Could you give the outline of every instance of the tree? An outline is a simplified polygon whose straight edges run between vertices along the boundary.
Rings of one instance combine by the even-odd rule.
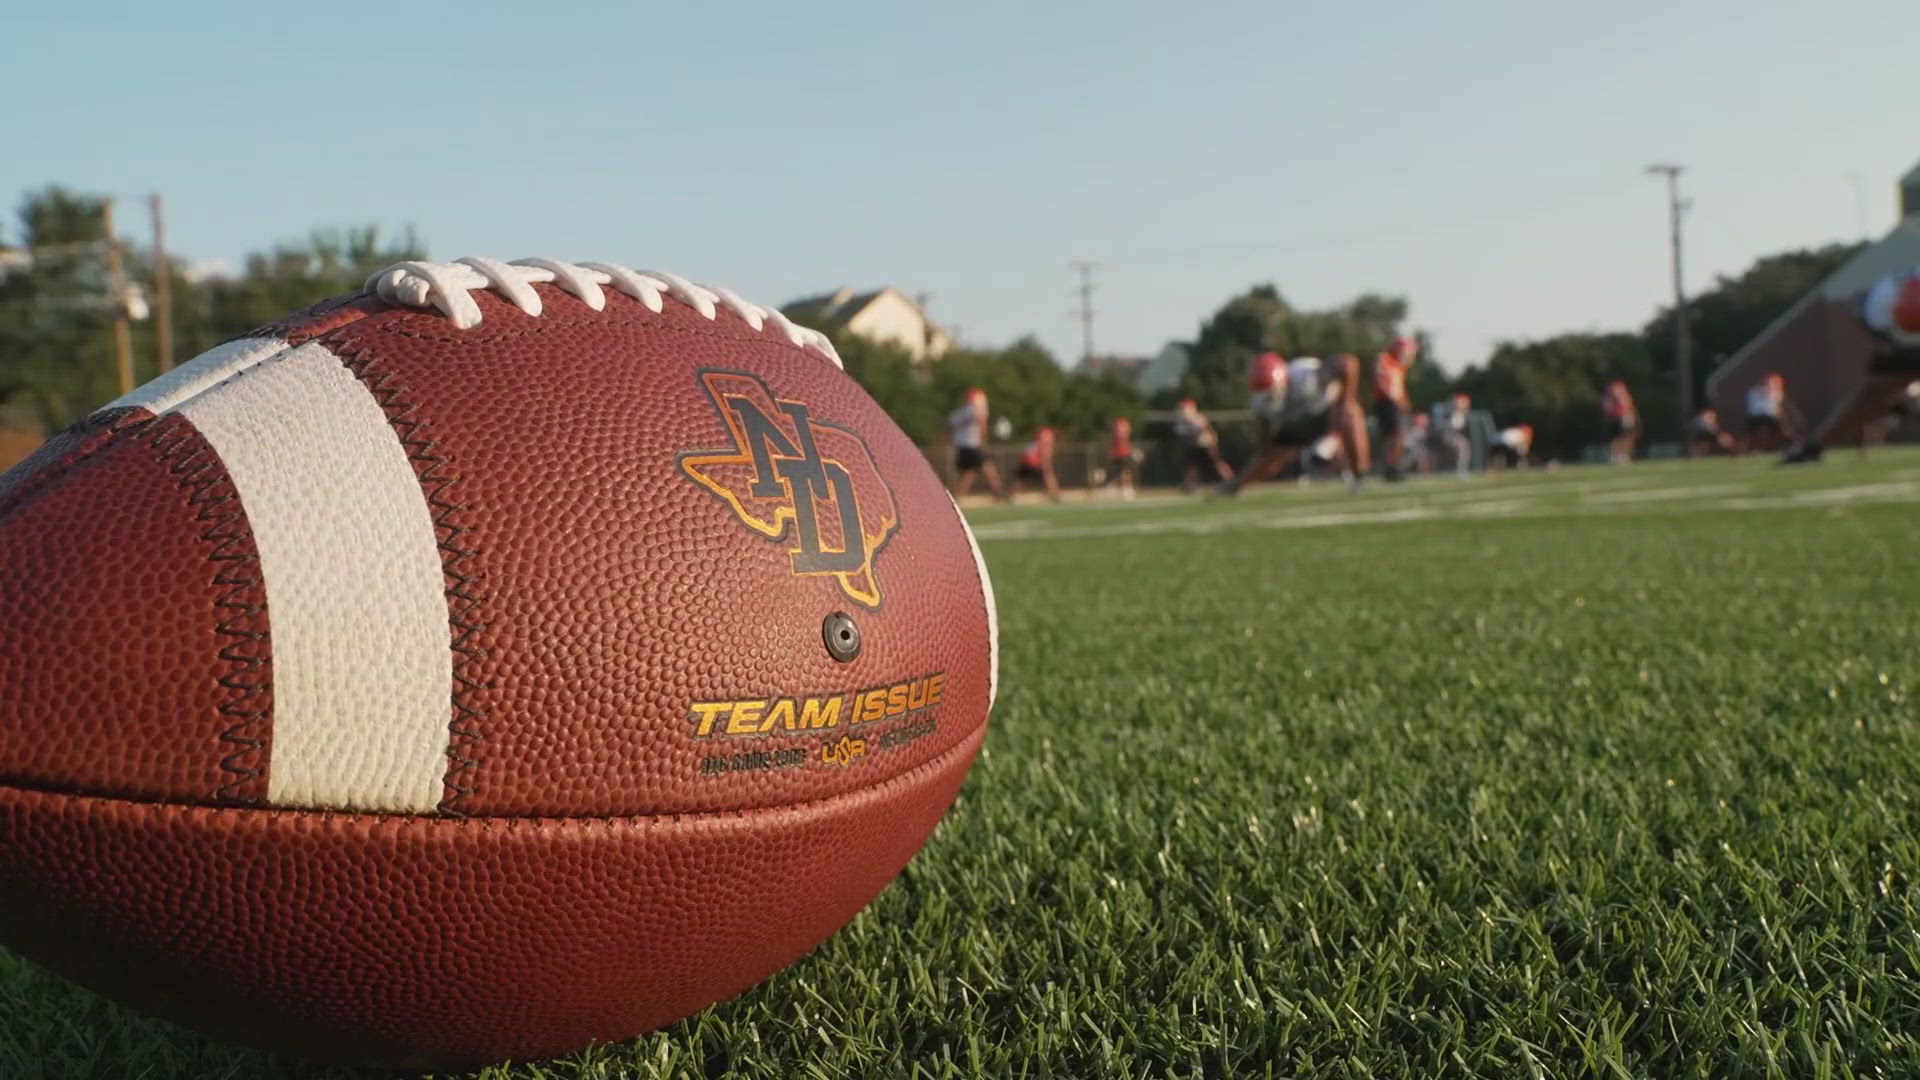
[[[1319,311],[1295,309],[1271,283],[1257,285],[1228,301],[1203,324],[1190,350],[1189,371],[1181,386],[1182,396],[1192,397],[1204,407],[1241,407],[1246,399],[1245,371],[1255,356],[1269,348],[1287,356],[1329,356],[1351,352],[1369,360],[1401,334],[1410,310],[1406,299],[1368,293],[1336,307]],[[1425,385],[1438,370],[1424,350],[1411,373],[1417,387]]]
[[[932,386],[940,401],[950,406],[959,402],[968,388],[979,387],[987,392],[995,416],[1005,416],[1019,433],[1027,434],[1043,426],[1053,426],[1064,439],[1097,437],[1116,416],[1137,419],[1144,403],[1136,388],[1118,377],[1065,371],[1047,349],[1032,337],[1025,337],[1000,350],[963,349],[950,351],[934,365]]]
[[[107,316],[110,297],[100,254],[104,235],[103,202],[54,185],[25,197],[18,212],[22,242],[29,260],[25,267],[0,277],[0,402],[29,417],[45,431],[55,430],[113,396],[116,388]]]
[[[1615,378],[1627,381],[1647,427],[1678,430],[1677,406],[1669,374],[1655,370],[1653,359],[1642,336],[1630,333],[1581,333],[1562,335],[1534,342],[1499,344],[1485,366],[1469,366],[1454,380],[1452,390],[1469,394],[1477,408],[1490,410],[1497,425],[1533,424],[1537,452],[1550,457],[1576,457],[1587,446],[1606,441],[1607,433],[1601,410],[1601,391]]]
[[[178,353],[186,357],[327,298],[359,291],[373,273],[396,262],[424,258],[424,248],[410,228],[391,241],[382,236],[377,225],[337,230],[315,230],[303,242],[279,244],[267,252],[248,254],[239,276],[210,278],[195,285],[175,276],[175,318]]]
[[[19,209],[20,234],[31,261],[24,268],[0,277],[0,406],[12,415],[24,414],[45,431],[55,431],[114,397],[118,389],[108,328],[113,303],[104,269],[104,200],[53,186],[27,195]],[[386,242],[374,226],[343,230],[314,232],[304,243],[283,244],[266,253],[250,255],[240,276],[193,281],[171,265],[176,355],[186,357],[331,296],[358,291],[371,273],[392,262],[423,256],[421,246],[410,232]],[[133,336],[136,379],[152,378],[157,350],[151,323],[135,323]],[[123,243],[128,281],[151,282],[155,268],[151,253]]]
[[[1704,383],[1718,365],[1735,354],[1821,282],[1865,247],[1857,242],[1762,256],[1737,277],[1719,277],[1714,287],[1689,300],[1689,321],[1696,355],[1694,401],[1704,401]],[[1674,365],[1674,309],[1670,306],[1662,308],[1643,329],[1643,336],[1661,371],[1670,371]]]
[[[943,427],[944,410],[929,390],[906,349],[894,342],[884,342],[845,332],[829,334],[847,372],[911,438],[924,445],[936,441]]]
[[[898,344],[877,341],[843,331],[827,331],[847,372],[917,442],[928,446],[947,439],[945,418],[974,387],[986,391],[993,416],[1006,419],[1022,438],[1042,426],[1053,426],[1064,439],[1097,437],[1115,416],[1138,418],[1144,403],[1135,386],[1119,378],[1064,371],[1048,350],[1030,335],[1000,349],[974,348],[954,349],[920,367]],[[797,321],[807,323],[804,312]]]

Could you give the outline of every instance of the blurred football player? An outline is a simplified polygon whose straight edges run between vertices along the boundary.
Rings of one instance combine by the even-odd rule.
[[[998,497],[1007,497],[997,469],[985,453],[989,421],[988,400],[984,389],[972,388],[967,392],[964,402],[949,414],[948,423],[953,447],[955,479],[953,492],[956,498],[968,495],[977,476],[984,479],[989,491]]]
[[[1354,474],[1344,466],[1341,441],[1337,435],[1327,434],[1314,442],[1301,456],[1297,479],[1298,486],[1304,488],[1309,487],[1315,478],[1323,474],[1337,475],[1350,486],[1354,483]]]
[[[1602,412],[1607,426],[1610,462],[1623,465],[1632,461],[1640,427],[1638,411],[1631,393],[1625,381],[1617,379],[1608,384],[1602,398]]]
[[[1534,431],[1530,424],[1523,423],[1503,429],[1499,433],[1493,445],[1489,448],[1488,465],[1490,471],[1498,471],[1504,468],[1524,468],[1529,460]]]
[[[1472,456],[1472,447],[1469,427],[1471,414],[1471,399],[1467,393],[1456,393],[1452,396],[1442,432],[1442,437],[1452,456],[1452,463],[1457,476],[1466,477],[1470,471]]]
[[[1251,408],[1255,416],[1257,432],[1254,454],[1238,474],[1220,485],[1220,494],[1233,495],[1247,484],[1271,476],[1298,457],[1302,451],[1329,435],[1337,436],[1337,455],[1351,487],[1357,487],[1369,464],[1369,448],[1359,389],[1361,372],[1359,358],[1348,354],[1324,362],[1316,358],[1301,358],[1288,362],[1271,350],[1256,357],[1248,372]]]
[[[1728,454],[1736,453],[1738,448],[1733,436],[1722,428],[1716,408],[1708,407],[1701,409],[1689,423],[1687,429],[1687,456],[1692,457],[1707,456],[1717,452]]]
[[[1217,434],[1207,417],[1199,410],[1194,399],[1185,399],[1179,403],[1178,412],[1174,421],[1174,431],[1183,448],[1184,460],[1183,490],[1192,491],[1203,470],[1211,472],[1214,479],[1223,481],[1231,477],[1231,472],[1219,453]]]
[[[1137,454],[1131,440],[1131,421],[1123,416],[1114,418],[1110,425],[1108,443],[1109,479],[1120,497],[1131,499],[1135,494],[1135,477]]]
[[[1912,417],[1920,416],[1920,378],[1908,384],[1904,391],[1889,407],[1885,415],[1877,419],[1869,420],[1863,430],[1860,454],[1864,458],[1871,448],[1880,444],[1896,429]]]
[[[1037,484],[1051,501],[1058,502],[1061,497],[1054,467],[1055,433],[1051,427],[1042,427],[1024,449],[1013,480],[1009,486],[1009,500],[1018,493],[1021,483]]]
[[[1749,389],[1746,396],[1746,436],[1750,448],[1764,452],[1775,452],[1799,437],[1798,415],[1787,396],[1784,378],[1778,373],[1770,373]]]
[[[1414,471],[1423,473],[1431,471],[1433,467],[1433,434],[1430,415],[1424,411],[1413,415],[1409,432],[1405,441]]]
[[[1396,338],[1388,350],[1379,354],[1375,359],[1373,386],[1373,416],[1381,443],[1385,478],[1390,481],[1404,480],[1405,474],[1401,464],[1406,445],[1408,418],[1411,408],[1407,392],[1407,367],[1413,361],[1418,345],[1412,337],[1402,336]]]

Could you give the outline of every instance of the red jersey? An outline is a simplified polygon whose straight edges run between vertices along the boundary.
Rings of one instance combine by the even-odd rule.
[[[1132,457],[1131,437],[1131,425],[1129,420],[1123,417],[1115,420],[1110,428],[1110,456],[1114,458]]]
[[[1374,389],[1377,400],[1399,403],[1405,401],[1406,387],[1406,365],[1400,358],[1392,353],[1380,353],[1376,360],[1374,371]]]

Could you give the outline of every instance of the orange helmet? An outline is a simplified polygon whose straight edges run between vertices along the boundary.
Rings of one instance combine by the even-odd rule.
[[[1179,404],[1179,409],[1183,412],[1193,412],[1197,411],[1197,402],[1193,399],[1183,399]]]
[[[968,389],[966,393],[966,399],[968,403],[983,402],[988,398],[983,388],[976,387]]]
[[[1036,434],[1036,438],[1040,443],[1045,444],[1052,443],[1055,439],[1055,432],[1053,428],[1044,426],[1039,428]]]
[[[1278,352],[1269,350],[1258,355],[1248,369],[1247,376],[1249,388],[1257,393],[1271,390],[1285,382],[1285,360]]]

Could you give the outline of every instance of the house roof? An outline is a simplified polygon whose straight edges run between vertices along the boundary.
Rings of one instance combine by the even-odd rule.
[[[842,325],[851,320],[887,290],[883,288],[855,294],[851,289],[843,288],[832,293],[807,297],[792,301],[782,307],[782,312],[790,317],[803,317],[830,324]]]
[[[1719,382],[1772,340],[1785,327],[1801,316],[1807,307],[1816,303],[1848,300],[1864,292],[1882,277],[1920,266],[1920,216],[1912,216],[1899,223],[1881,240],[1864,248],[1825,279],[1737,352],[1719,365],[1707,380],[1706,389],[1709,395],[1716,393]],[[1917,166],[1913,182],[1920,183],[1920,170]]]

